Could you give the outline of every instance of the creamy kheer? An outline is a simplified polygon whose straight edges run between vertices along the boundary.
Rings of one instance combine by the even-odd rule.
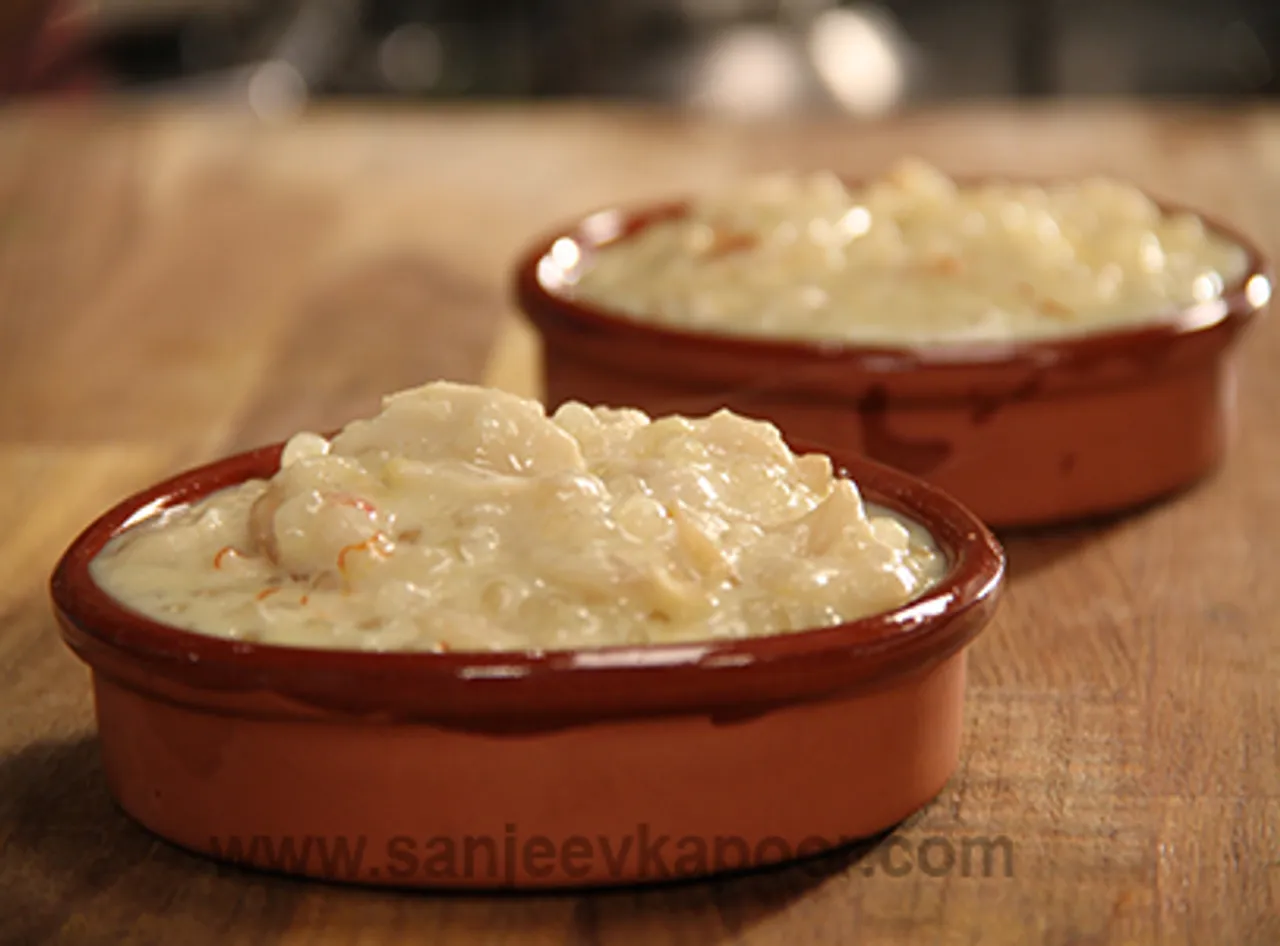
[[[569,295],[639,319],[689,329],[780,338],[890,344],[975,340],[994,341],[1072,335],[1162,318],[1190,304],[1211,301],[1247,273],[1246,250],[1209,231],[1197,215],[1165,212],[1133,186],[1103,178],[1040,187],[1007,183],[962,186],[934,168],[910,159],[866,186],[849,187],[831,173],[762,176],[694,202],[687,216],[655,223],[584,258],[575,244],[559,246],[560,279]]]
[[[249,481],[139,523],[113,539],[92,564],[93,576],[108,593],[142,614],[197,633],[270,644],[374,651],[541,650],[747,637],[827,626],[893,609],[919,596],[943,575],[946,560],[919,526],[865,506],[855,483],[836,474],[826,456],[793,454],[774,426],[723,411],[697,419],[674,416],[655,420],[638,411],[565,404],[549,417],[539,403],[499,391],[441,382],[389,396],[377,417],[353,422],[331,440],[306,432],[287,442],[279,472],[267,480]]]

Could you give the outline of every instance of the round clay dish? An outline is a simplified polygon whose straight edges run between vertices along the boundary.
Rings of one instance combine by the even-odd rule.
[[[108,787],[126,813],[154,832],[192,851],[260,868],[347,882],[433,888],[595,887],[696,876],[813,854],[886,830],[936,796],[957,766],[963,717],[966,647],[991,619],[1003,585],[1004,552],[983,525],[949,496],[907,475],[860,458],[835,456],[872,502],[898,512],[926,527],[949,559],[946,577],[924,596],[897,611],[831,628],[731,642],[538,653],[362,653],[257,645],[198,635],[148,620],[116,602],[92,581],[90,563],[112,536],[139,519],[279,468],[279,444],[184,473],[124,501],[88,527],[66,551],[51,579],[52,598],[65,642],[90,666]]]
[[[569,297],[549,249],[560,238],[576,242],[584,266],[594,252],[655,222],[681,216],[688,204],[675,202],[631,210],[601,210],[542,239],[521,259],[514,274],[516,300],[541,337],[545,399],[550,410],[567,401],[637,407],[651,414],[704,414],[720,407],[774,422],[786,436],[842,453],[859,453],[925,479],[951,493],[993,527],[1040,525],[1124,510],[1180,490],[1210,473],[1225,456],[1234,427],[1238,340],[1271,298],[1271,268],[1248,240],[1218,223],[1207,225],[1248,251],[1248,271],[1217,299],[1132,327],[1057,340],[994,344],[964,343],[891,348],[776,340],[678,329],[644,322]]]

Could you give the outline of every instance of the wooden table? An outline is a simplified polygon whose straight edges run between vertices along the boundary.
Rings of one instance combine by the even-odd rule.
[[[919,943],[996,946],[1168,943],[1274,946],[1280,938],[1280,397],[1280,324],[1251,335],[1240,406],[1241,438],[1221,475],[1178,501],[1103,525],[1010,540],[1011,588],[999,618],[975,647],[963,766],[943,796],[897,832],[900,841],[825,877],[793,869],[725,882],[576,898],[441,898],[322,886],[220,868],[151,838],[111,806],[97,759],[86,670],[57,641],[44,585],[57,553],[92,516],[124,494],[185,466],[304,428],[323,429],[375,409],[380,393],[441,377],[536,390],[531,338],[510,319],[506,278],[512,255],[542,227],[594,205],[709,185],[737,171],[785,165],[871,172],[899,153],[916,152],[955,172],[1116,173],[1224,216],[1280,251],[1280,112],[1149,111],[1123,106],[1020,113],[997,108],[915,115],[879,125],[718,126],[633,110],[346,111],[267,128],[230,115],[11,111],[0,117],[0,528],[0,889],[0,944],[93,943],[386,943],[419,938],[435,943]],[[983,840],[1009,844],[1010,862],[946,867],[948,856]]]

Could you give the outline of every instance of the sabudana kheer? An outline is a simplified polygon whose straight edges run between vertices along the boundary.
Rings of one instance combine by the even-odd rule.
[[[868,512],[853,481],[835,475],[828,457],[793,454],[774,426],[722,411],[704,418],[651,418],[638,411],[565,404],[549,418],[539,403],[495,390],[440,382],[389,396],[376,417],[351,423],[331,441],[307,432],[291,438],[273,478],[249,481],[139,523],[111,540],[91,566],[100,587],[137,612],[182,629],[225,638],[281,645],[376,651],[544,650],[746,637],[827,626],[893,609],[923,594],[944,572],[945,559],[919,527],[886,513]]]
[[[936,342],[999,341],[1078,335],[1167,317],[1188,305],[1211,302],[1248,272],[1248,254],[1189,213],[1166,213],[1134,186],[1102,177],[1040,186],[995,182],[965,187],[923,162],[908,160],[865,186],[848,186],[832,173],[754,177],[694,201],[686,215],[653,223],[586,255],[569,237],[558,242],[548,257],[566,294],[641,321],[690,330],[782,339],[895,345]]]

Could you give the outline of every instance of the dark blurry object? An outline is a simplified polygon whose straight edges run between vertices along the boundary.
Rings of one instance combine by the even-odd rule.
[[[313,96],[342,95],[453,98],[457,97],[540,98],[580,97],[668,101],[750,116],[829,106],[859,114],[876,114],[894,106],[906,93],[912,66],[909,42],[890,9],[869,3],[843,5],[836,0],[727,0],[715,3],[665,0],[584,4],[571,0],[493,0],[479,5],[458,0],[285,0],[276,4],[243,0],[168,0],[152,6],[134,0],[104,0],[104,10],[127,8],[129,16],[104,17],[102,48],[122,85],[153,91],[182,89],[243,99],[257,112],[286,112]]]
[[[336,95],[424,99],[493,98],[512,100],[577,97],[669,102],[746,115],[818,109],[873,116],[909,103],[977,98],[1079,96],[1239,98],[1280,94],[1280,16],[1271,0],[931,0],[485,0],[97,0],[92,5],[101,50],[120,86],[148,91],[180,90],[233,97],[271,112],[288,112],[310,98]],[[40,6],[23,0],[4,11],[5,22],[22,22],[20,11]]]
[[[871,116],[892,109],[908,96],[915,78],[917,53],[894,9],[878,3],[825,0],[722,0],[715,2],[669,0],[585,5],[552,0],[547,19],[556,24],[537,60],[541,94],[552,96],[584,95],[593,97],[657,99],[746,117],[821,108]]]
[[[46,0],[11,0],[0,5],[0,89],[13,90],[25,79],[30,67],[29,62],[34,47],[49,17],[50,5]]]
[[[296,112],[316,91],[326,91],[330,77],[342,70],[360,34],[361,4],[352,0],[283,0],[267,4],[250,0],[167,0],[163,3],[136,5],[117,0],[98,29],[98,47],[121,87],[159,93],[177,93],[240,102],[267,117]]]
[[[1013,50],[1018,91],[1025,96],[1038,97],[1053,94],[1056,77],[1054,66],[1055,42],[1055,0],[1010,0],[1010,8],[1014,24],[1015,38]]]
[[[85,19],[74,2],[51,2],[47,0],[3,0],[0,4],[0,94],[5,94],[81,90],[94,87],[97,76],[83,43]]]

